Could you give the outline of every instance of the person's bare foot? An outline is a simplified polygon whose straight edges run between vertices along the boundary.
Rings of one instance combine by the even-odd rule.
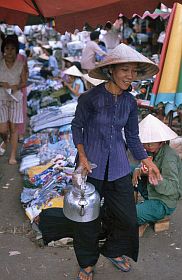
[[[9,159],[9,164],[12,165],[17,164],[17,163],[16,159]]]
[[[78,274],[77,280],[93,280],[93,267],[91,266],[88,267],[83,269],[84,268],[80,268],[80,270]]]

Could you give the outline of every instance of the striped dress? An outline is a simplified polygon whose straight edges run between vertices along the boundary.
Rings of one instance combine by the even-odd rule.
[[[6,89],[1,87],[0,88],[0,122],[2,123],[9,121],[13,123],[21,123],[23,122],[22,101],[22,94],[21,90],[16,91],[13,95],[18,101],[17,103],[12,97],[8,95]],[[11,85],[16,85],[20,83],[20,80],[23,67],[23,62],[16,59],[14,65],[10,68],[7,67],[4,59],[3,58],[0,62],[0,82],[7,82]]]

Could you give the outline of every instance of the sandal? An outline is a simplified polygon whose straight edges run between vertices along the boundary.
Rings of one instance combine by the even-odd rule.
[[[4,144],[4,143],[3,141],[0,145],[0,156],[3,156],[5,154],[6,150],[2,147]]]
[[[86,277],[88,277],[92,275],[92,279],[93,279],[93,275],[94,271],[92,269],[90,272],[84,271],[86,270],[82,268],[81,267],[77,277],[77,280],[81,280],[80,276],[79,275],[81,271]]]
[[[118,260],[114,258],[111,258],[107,257],[107,259],[111,261],[113,265],[119,269],[120,270],[124,272],[126,272],[130,271],[131,267],[130,262],[129,264],[129,259],[127,257],[123,256],[122,255],[121,260]]]

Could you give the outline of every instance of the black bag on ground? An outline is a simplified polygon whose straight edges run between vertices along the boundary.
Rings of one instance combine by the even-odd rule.
[[[68,237],[73,238],[73,222],[66,218],[63,213],[63,209],[61,208],[49,208],[42,211],[39,216],[40,217],[39,228],[42,233],[42,237],[44,241],[45,244],[48,244],[49,242],[58,240],[62,238]]]

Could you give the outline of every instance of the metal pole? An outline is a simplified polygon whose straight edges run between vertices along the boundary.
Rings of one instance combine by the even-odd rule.
[[[169,117],[168,124],[170,128],[172,127],[173,115],[173,111],[170,111],[169,113]]]

